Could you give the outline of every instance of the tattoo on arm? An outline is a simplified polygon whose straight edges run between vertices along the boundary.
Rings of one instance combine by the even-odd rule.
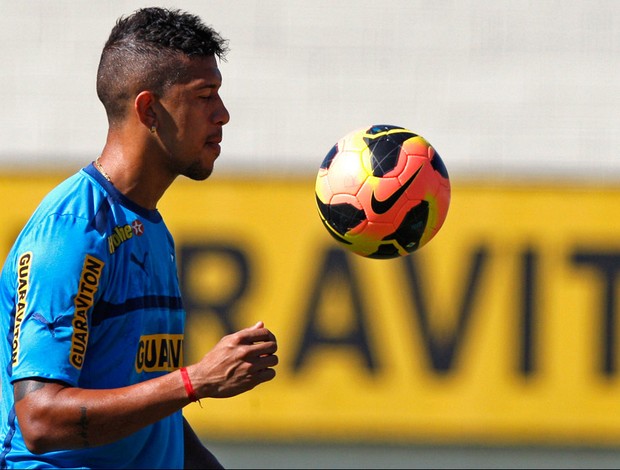
[[[14,395],[15,403],[23,399],[29,394],[41,389],[47,385],[46,381],[34,380],[19,380],[14,383]],[[77,431],[78,435],[82,440],[82,444],[83,448],[89,448],[90,444],[88,438],[89,429],[88,408],[85,406],[81,406],[79,420],[77,423]]]
[[[79,434],[83,441],[83,448],[89,448],[90,446],[88,439],[88,423],[89,425],[87,414],[87,409],[84,405],[80,409],[80,423],[79,421],[80,430]]]
[[[23,380],[15,382],[14,387],[14,396],[15,402],[22,400],[26,395],[42,388],[47,385],[43,382],[32,380]]]

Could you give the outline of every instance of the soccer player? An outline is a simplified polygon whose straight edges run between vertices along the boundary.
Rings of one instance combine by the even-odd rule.
[[[51,191],[32,215],[9,253],[0,278],[0,347],[2,394],[0,433],[0,467],[108,468],[223,468],[215,456],[202,444],[181,413],[188,403],[204,398],[223,398],[239,395],[275,377],[277,339],[262,321],[224,337],[197,363],[182,365],[185,316],[178,283],[174,242],[157,209],[158,201],[179,174],[199,181],[208,178],[219,154],[222,131],[230,116],[219,94],[222,79],[217,60],[224,60],[228,42],[196,16],[179,10],[144,8],[116,21],[102,52],[97,77],[97,93],[106,110],[110,130],[100,156]]]

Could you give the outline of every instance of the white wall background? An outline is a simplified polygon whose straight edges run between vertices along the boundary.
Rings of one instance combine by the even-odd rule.
[[[0,0],[0,169],[73,168],[93,160],[103,146],[106,130],[105,115],[95,93],[95,75],[100,52],[116,17],[151,4],[184,9],[199,15],[230,40],[231,52],[221,67],[225,79],[222,94],[233,118],[225,130],[223,153],[217,164],[218,172],[314,173],[331,145],[348,131],[372,123],[400,124],[426,137],[442,155],[452,177],[531,178],[620,182],[620,0],[393,0],[387,3],[368,0],[179,0],[173,2],[58,0]]]

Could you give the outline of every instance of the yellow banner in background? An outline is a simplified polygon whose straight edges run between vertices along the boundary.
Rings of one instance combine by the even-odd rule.
[[[176,240],[184,299],[189,315],[185,362],[197,361],[222,335],[262,320],[278,335],[280,362],[276,379],[236,398],[204,401],[186,408],[186,415],[200,434],[220,439],[359,441],[418,443],[491,443],[620,444],[620,365],[617,278],[620,274],[620,189],[594,187],[494,185],[453,182],[452,205],[443,228],[429,244],[413,255],[397,260],[369,260],[343,251],[321,225],[314,205],[314,178],[291,180],[226,179],[215,176],[205,183],[178,180],[164,197],[159,208]],[[0,255],[4,258],[14,237],[38,201],[60,179],[30,176],[0,178],[0,196],[6,203],[1,215]]]

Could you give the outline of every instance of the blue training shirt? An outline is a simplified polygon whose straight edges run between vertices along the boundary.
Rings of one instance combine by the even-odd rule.
[[[26,448],[15,416],[12,383],[17,379],[40,378],[61,381],[73,386],[90,389],[107,389],[127,386],[165,374],[183,365],[183,345],[185,318],[179,287],[173,239],[158,211],[144,209],[123,196],[91,164],[60,184],[46,196],[25,226],[8,255],[0,279],[0,347],[2,394],[0,433],[0,468],[54,467],[91,468],[183,468],[183,448],[182,415],[180,411],[119,441],[103,446],[33,455]]]

